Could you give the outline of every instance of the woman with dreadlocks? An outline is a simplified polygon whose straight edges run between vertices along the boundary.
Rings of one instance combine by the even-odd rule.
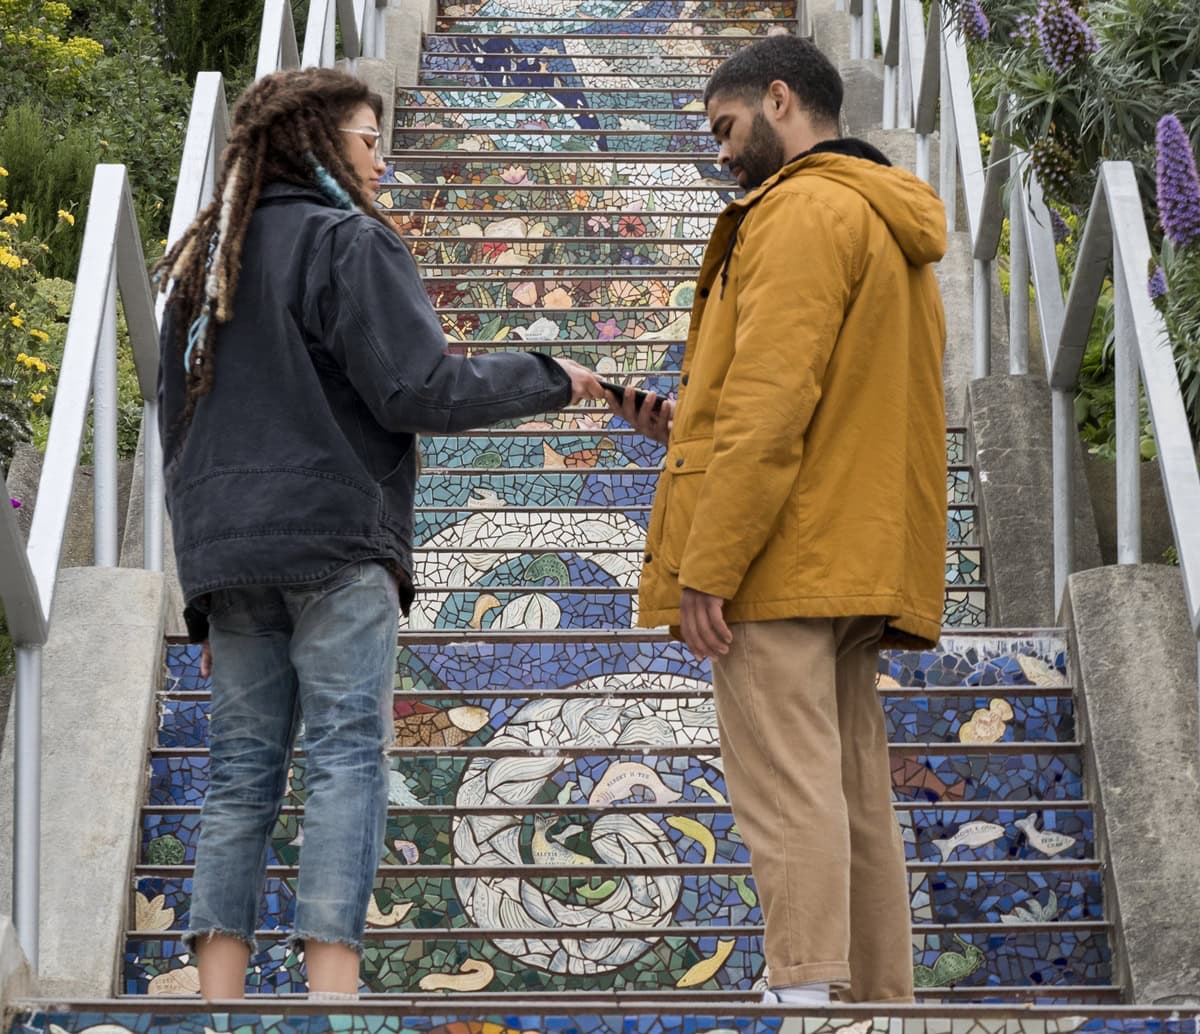
[[[417,433],[458,431],[604,396],[596,377],[573,362],[515,351],[474,358],[446,354],[445,337],[405,243],[372,203],[384,170],[378,147],[382,101],[359,81],[333,70],[313,69],[266,76],[247,89],[236,106],[214,198],[160,264],[161,288],[170,291],[162,334],[160,425],[177,562],[193,641],[206,641],[204,668],[212,674],[210,777],[203,810],[186,944],[198,958],[202,994],[211,999],[243,996],[269,841],[286,790],[292,743],[303,720],[305,818],[292,941],[304,947],[310,996],[355,997],[367,907],[383,844],[398,611],[410,605]]]

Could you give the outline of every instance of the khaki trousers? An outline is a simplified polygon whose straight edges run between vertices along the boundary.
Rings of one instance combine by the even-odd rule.
[[[765,953],[771,987],[828,981],[843,1001],[904,1002],[913,998],[912,931],[903,844],[891,800],[891,778],[884,717],[875,686],[879,642],[885,625],[881,618],[800,619],[732,624],[730,652],[714,662],[714,684],[725,774],[734,816],[747,847],[765,922]]]

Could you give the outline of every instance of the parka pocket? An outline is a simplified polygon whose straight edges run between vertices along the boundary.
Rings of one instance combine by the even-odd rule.
[[[684,550],[693,526],[699,516],[696,510],[712,451],[712,439],[702,438],[672,444],[669,448],[660,480],[659,492],[662,496],[658,549],[659,556],[669,572],[676,575],[681,567]]]

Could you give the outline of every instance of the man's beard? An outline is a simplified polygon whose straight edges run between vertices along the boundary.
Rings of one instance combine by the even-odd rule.
[[[781,142],[762,112],[758,110],[754,116],[746,145],[736,159],[745,177],[744,189],[749,190],[756,188],[782,168],[786,160]]]

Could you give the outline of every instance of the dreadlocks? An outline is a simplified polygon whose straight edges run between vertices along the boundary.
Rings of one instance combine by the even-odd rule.
[[[240,271],[243,243],[263,185],[277,180],[317,187],[336,207],[359,210],[394,230],[391,222],[378,212],[344,157],[337,123],[364,103],[382,118],[382,99],[358,79],[329,68],[279,72],[258,80],[242,94],[233,113],[231,134],[222,156],[222,167],[213,198],[154,269],[161,292],[174,283],[167,303],[172,317],[175,342],[187,372],[187,402],[183,420],[189,419],[197,400],[212,389],[214,374],[213,357],[217,324],[230,321]]]

